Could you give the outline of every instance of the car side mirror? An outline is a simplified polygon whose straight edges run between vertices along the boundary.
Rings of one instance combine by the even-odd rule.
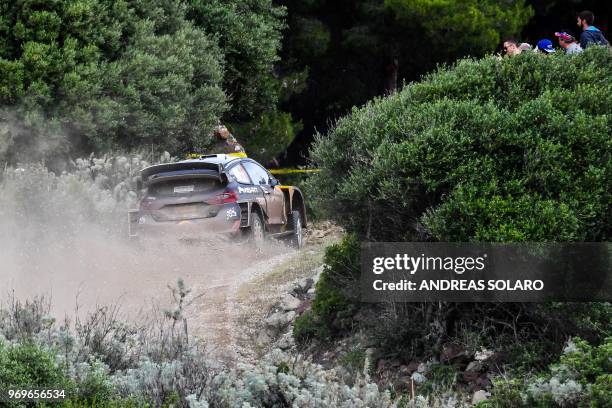
[[[273,185],[273,187],[280,184],[279,180],[273,177],[270,177],[270,182],[269,182],[272,187]]]

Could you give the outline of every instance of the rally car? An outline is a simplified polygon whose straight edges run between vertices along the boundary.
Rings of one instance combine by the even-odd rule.
[[[220,154],[172,163],[155,165],[141,170],[139,188],[142,193],[138,208],[129,212],[128,220],[130,237],[167,235],[196,238],[201,235],[213,233],[242,239],[259,247],[266,237],[286,238],[295,249],[303,247],[303,230],[307,225],[304,196],[297,187],[283,185],[262,166],[252,159]]]

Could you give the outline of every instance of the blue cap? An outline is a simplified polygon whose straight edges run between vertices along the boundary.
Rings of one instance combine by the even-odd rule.
[[[537,49],[547,53],[551,53],[555,52],[555,50],[553,46],[552,41],[548,39],[543,39],[537,42]]]

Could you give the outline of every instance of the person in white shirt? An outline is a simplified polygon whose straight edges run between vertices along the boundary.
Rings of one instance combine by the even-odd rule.
[[[566,54],[568,55],[581,53],[583,50],[576,40],[571,34],[566,31],[562,31],[560,32],[555,32],[555,36],[557,37],[560,47],[564,49]]]

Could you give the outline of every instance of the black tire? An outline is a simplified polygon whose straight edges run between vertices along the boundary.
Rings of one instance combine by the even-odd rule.
[[[288,229],[293,231],[289,238],[289,245],[295,249],[299,249],[303,247],[304,243],[303,232],[302,219],[300,211],[295,210],[291,212],[288,222]]]
[[[265,229],[263,221],[261,216],[258,211],[251,211],[251,219],[250,226],[247,231],[247,240],[248,244],[257,250],[261,250],[263,248],[265,240]]]

